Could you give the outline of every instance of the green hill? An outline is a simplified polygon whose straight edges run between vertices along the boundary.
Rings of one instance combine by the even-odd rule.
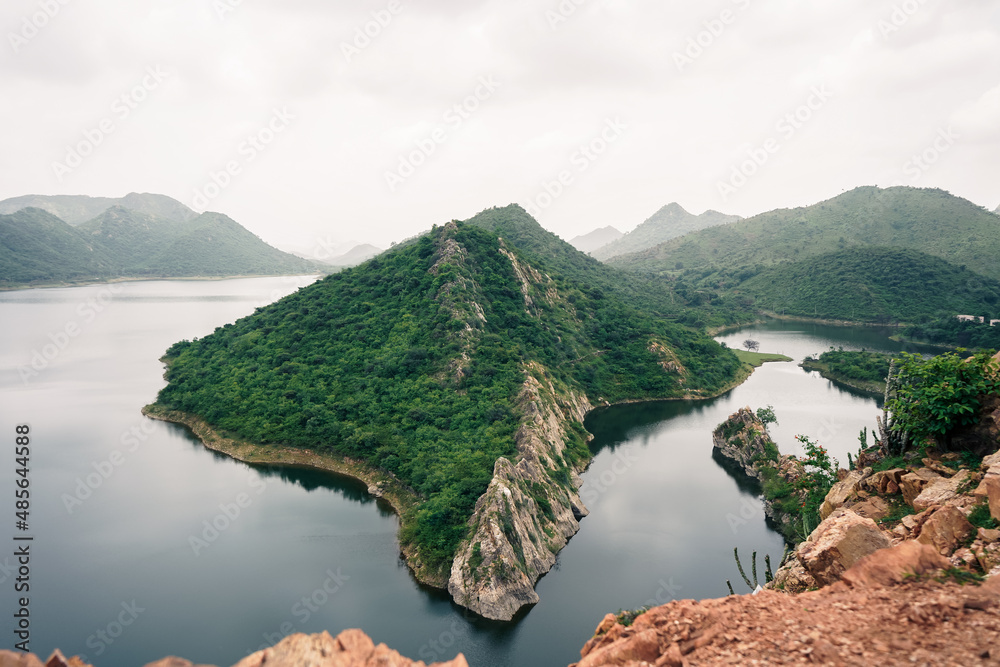
[[[0,286],[100,280],[128,277],[175,277],[302,274],[321,270],[319,265],[275,249],[228,217],[218,213],[186,214],[171,203],[182,205],[166,197],[138,195],[130,201],[134,205],[176,216],[170,219],[115,204],[93,219],[74,227],[45,211],[35,208],[22,209],[11,215],[0,215]]]
[[[912,322],[931,317],[971,313],[997,312],[1000,308],[1000,281],[985,277],[927,254],[909,249],[864,247],[815,256],[801,261],[769,267],[733,288],[741,293],[754,296],[758,309],[792,315],[874,322],[902,321]]]
[[[85,279],[98,275],[115,275],[115,261],[106,249],[94,243],[83,234],[60,219],[41,209],[28,208],[9,215],[0,215],[0,285],[49,281],[69,281]]]
[[[737,271],[744,267],[765,266],[861,246],[900,247],[924,252],[994,279],[1000,279],[1000,219],[982,207],[938,189],[860,187],[830,200],[809,207],[771,211],[736,223],[695,232],[645,251],[612,258],[609,263],[627,270],[657,273],[684,269]]]
[[[196,217],[197,213],[176,200],[163,195],[131,193],[121,198],[92,197],[83,195],[27,195],[0,201],[0,214],[11,214],[28,207],[40,208],[63,220],[73,227],[96,218],[109,209],[115,206],[120,206],[130,210],[176,221],[184,221]]]
[[[560,391],[584,393],[592,402],[714,394],[734,378],[741,365],[733,354],[699,332],[642,313],[612,293],[630,288],[613,285],[614,272],[547,233],[518,206],[487,210],[467,223],[450,223],[411,243],[401,244],[362,265],[334,274],[198,341],[176,343],[166,354],[168,382],[152,409],[197,415],[222,432],[253,443],[288,445],[358,459],[392,475],[412,490],[418,503],[401,517],[401,542],[409,555],[439,572],[446,571],[460,542],[474,529],[467,522],[493,476],[498,457],[516,455],[515,437],[544,407],[523,395],[535,377]],[[528,488],[543,511],[558,502],[545,484],[568,485],[573,472],[589,459],[582,426],[565,415],[567,441],[552,450],[553,467]],[[575,276],[602,276],[607,289],[598,293]]]
[[[688,212],[676,202],[662,208],[632,231],[617,239],[591,252],[595,258],[605,261],[613,257],[646,250],[665,242],[692,232],[717,226],[729,224],[740,220],[739,216],[730,216],[711,210],[696,216]]]

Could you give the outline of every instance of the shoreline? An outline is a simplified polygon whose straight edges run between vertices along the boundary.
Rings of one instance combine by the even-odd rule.
[[[79,287],[98,285],[107,285],[134,282],[172,281],[192,281],[190,282],[233,280],[237,279],[316,276],[318,280],[329,274],[325,273],[311,272],[307,273],[249,274],[243,275],[205,276],[148,276],[120,277],[104,279],[90,279],[69,282],[65,281],[46,283],[32,284],[0,285],[0,292],[7,292],[22,291],[32,289],[55,289]]]
[[[168,410],[156,404],[149,404],[141,409],[142,414],[151,419],[185,426],[194,434],[206,449],[226,455],[235,460],[252,465],[273,465],[304,468],[340,475],[365,483],[371,495],[388,503],[399,520],[399,530],[403,529],[404,516],[420,502],[420,496],[389,473],[375,468],[361,461],[338,455],[321,454],[307,450],[277,445],[257,445],[224,436],[200,417],[179,411]],[[409,569],[419,583],[435,589],[447,589],[447,579],[425,571],[418,562],[414,562],[415,554],[406,545],[399,541],[397,532],[397,540],[401,554]]]
[[[850,380],[838,374],[831,372],[828,365],[820,362],[814,362],[804,361],[798,365],[804,370],[809,371],[817,371],[823,378],[835,383],[843,385],[851,389],[869,394],[874,397],[883,397],[885,393],[885,385],[873,382],[862,383],[857,381]]]
[[[404,528],[404,515],[420,503],[420,496],[391,474],[373,467],[361,461],[333,454],[320,454],[312,451],[279,445],[256,445],[222,435],[203,419],[195,415],[167,409],[155,403],[144,406],[141,411],[145,417],[187,427],[198,439],[206,449],[223,454],[246,464],[291,466],[311,469],[337,474],[357,480],[367,485],[370,494],[387,502],[397,516],[399,523],[397,538],[401,557],[414,577],[420,584],[439,590],[447,590],[450,573],[428,572],[417,559],[417,555],[410,547],[399,540],[399,532]],[[744,361],[732,381],[710,395],[694,395],[689,393],[679,397],[635,399],[594,405],[583,417],[601,409],[619,405],[673,401],[702,401],[715,399],[736,388],[751,377],[756,367]],[[584,469],[594,460],[591,456]]]
[[[760,311],[760,318],[746,323],[727,325],[706,329],[706,335],[713,337],[733,332],[759,324],[765,324],[769,320],[776,320],[790,322],[799,322],[832,326],[853,327],[864,327],[894,329],[901,329],[911,325],[908,323],[900,323],[882,324],[871,322],[837,319],[822,318],[794,315],[779,314],[768,311]]]

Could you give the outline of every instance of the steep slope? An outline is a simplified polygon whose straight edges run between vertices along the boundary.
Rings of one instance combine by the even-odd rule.
[[[123,273],[137,273],[136,267],[143,265],[149,257],[159,253],[163,245],[169,241],[177,224],[168,220],[126,208],[116,204],[93,219],[76,227],[77,231],[86,237],[92,244],[103,248],[114,258]]]
[[[0,214],[10,214],[27,207],[40,208],[63,220],[73,227],[92,220],[114,206],[120,206],[130,210],[174,221],[185,221],[196,217],[197,213],[178,201],[163,195],[144,193],[131,193],[121,198],[92,197],[83,195],[28,195],[0,201]]]
[[[764,269],[734,289],[754,296],[757,308],[793,315],[872,322],[901,321],[912,322],[922,318],[937,315],[952,316],[962,313],[991,313],[1000,309],[1000,281],[982,276],[922,252],[896,248],[862,247],[816,256],[797,262],[781,264]]]
[[[83,223],[96,217],[113,206],[121,202],[117,199],[102,197],[91,197],[83,195],[25,195],[0,201],[0,214],[12,214],[29,207],[43,210],[73,226]]]
[[[600,264],[576,251],[549,259],[542,248],[565,245],[518,209],[493,209],[473,219],[479,224],[449,223],[415,242],[399,246],[360,266],[333,275],[199,341],[177,343],[166,354],[168,383],[150,412],[177,411],[201,417],[219,431],[262,446],[285,445],[358,460],[391,475],[412,490],[415,506],[402,512],[400,540],[410,565],[423,582],[450,590],[458,602],[490,618],[509,619],[518,608],[534,600],[533,584],[551,565],[585,511],[576,494],[577,475],[590,458],[581,419],[592,404],[632,399],[711,395],[732,379],[740,366],[734,355],[700,333],[644,315],[609,294],[594,295],[552,267],[562,265],[585,272]],[[516,236],[535,249],[530,253],[514,243]]]
[[[28,208],[0,218],[0,285],[5,286],[134,277],[173,277],[300,274],[321,271],[321,265],[277,250],[226,216],[216,213],[195,214],[170,198],[155,195],[130,195],[124,199],[137,208],[114,204],[92,220],[73,227],[42,209]],[[175,217],[170,219],[138,209],[158,211]]]
[[[135,271],[147,270],[153,274],[183,276],[199,276],[288,274],[303,273],[317,270],[317,264],[280,251],[274,248],[224,214],[208,212],[175,227],[174,232],[157,253],[152,254],[141,264],[136,265]]]
[[[106,250],[60,219],[41,209],[28,208],[9,215],[0,215],[0,287],[39,281],[59,281],[76,280],[98,275],[116,275],[115,261]]]
[[[728,225],[695,232],[645,251],[612,258],[610,264],[629,270],[652,272],[671,271],[680,266],[705,270],[777,264],[783,261],[798,260],[851,247],[866,246],[897,247],[921,251],[995,279],[1000,279],[1000,219],[981,207],[939,189],[861,187],[829,200],[804,208],[776,210]]]
[[[569,243],[582,252],[590,253],[603,246],[618,240],[625,235],[611,225],[591,231],[587,234],[577,236],[569,240]]]
[[[730,224],[740,220],[739,216],[726,215],[713,210],[709,210],[697,216],[688,212],[677,203],[671,203],[662,208],[632,231],[620,238],[592,251],[591,254],[598,259],[604,261],[616,256],[643,251],[670,240],[698,230]]]

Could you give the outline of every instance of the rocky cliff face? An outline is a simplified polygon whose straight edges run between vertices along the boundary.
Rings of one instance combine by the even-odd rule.
[[[581,482],[578,474],[586,465],[588,459],[576,457],[568,444],[587,440],[581,425],[584,416],[592,407],[586,397],[554,382],[539,363],[525,366],[526,379],[518,402],[526,417],[516,436],[518,453],[514,461],[504,458],[497,459],[493,478],[486,492],[479,500],[471,521],[471,537],[459,550],[453,562],[448,589],[455,602],[484,617],[496,620],[511,620],[522,607],[539,602],[534,583],[554,565],[557,553],[579,529],[579,519],[588,513],[577,492]]]
[[[805,474],[803,466],[794,456],[780,454],[776,445],[767,433],[766,426],[748,406],[740,409],[717,427],[713,433],[714,450],[719,455],[736,463],[745,474],[763,483],[770,479],[780,479],[793,485]],[[771,501],[764,499],[765,514],[778,526],[781,533],[789,537],[794,531],[793,520]]]

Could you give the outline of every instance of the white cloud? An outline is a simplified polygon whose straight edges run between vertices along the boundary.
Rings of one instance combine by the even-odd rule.
[[[483,0],[472,2],[398,0],[401,8],[348,63],[342,48],[372,21],[384,18],[390,0],[332,4],[323,0],[243,1],[221,17],[207,0],[71,0],[15,54],[6,38],[0,48],[0,87],[4,92],[0,149],[9,158],[0,163],[0,199],[30,192],[120,195],[132,190],[163,192],[186,202],[277,106],[292,109],[297,119],[212,203],[270,241],[351,238],[383,246],[447,219],[466,217],[488,206],[527,201],[612,116],[628,119],[628,131],[539,216],[543,224],[567,238],[608,224],[631,228],[664,204],[676,200],[693,212],[713,208],[744,214],[817,201],[854,185],[883,183],[944,124],[963,128],[964,141],[922,177],[920,185],[939,185],[982,204],[996,201],[1000,8],[971,0],[926,0],[889,35],[879,29],[901,3],[888,0],[724,0],[714,3],[606,0],[561,3],[578,8],[553,25],[548,11],[560,12],[560,0]],[[827,85],[836,94],[737,195],[722,203],[715,186],[740,155],[775,133],[775,123],[817,85]],[[59,183],[50,166],[152,64],[173,73],[81,166]],[[440,123],[443,112],[469,95],[481,76],[494,76],[503,86],[462,123],[397,192],[387,189],[384,176],[404,151]],[[680,73],[672,55],[716,24],[725,9],[735,17]],[[0,33],[14,32],[38,9],[37,0],[9,0],[0,11]]]

